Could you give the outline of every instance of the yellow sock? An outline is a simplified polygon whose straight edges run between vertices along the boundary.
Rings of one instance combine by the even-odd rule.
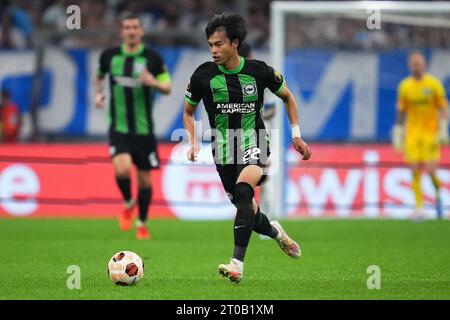
[[[437,193],[439,192],[440,188],[440,182],[438,178],[435,174],[431,174],[433,175],[430,175],[433,185],[434,186]]]
[[[423,206],[423,197],[420,182],[421,178],[421,174],[420,171],[413,171],[413,176],[412,187],[415,197],[416,205],[416,209],[421,209]]]

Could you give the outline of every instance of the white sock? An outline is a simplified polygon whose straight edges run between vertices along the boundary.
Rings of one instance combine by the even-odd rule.
[[[132,208],[134,204],[134,200],[133,198],[128,201],[125,201],[124,204],[124,206],[128,209]]]
[[[145,222],[144,222],[139,219],[137,219],[136,224],[137,227],[140,227],[145,226]]]

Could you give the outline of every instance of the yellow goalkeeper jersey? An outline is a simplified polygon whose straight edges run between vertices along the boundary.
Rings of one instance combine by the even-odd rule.
[[[429,74],[425,74],[420,80],[410,76],[401,81],[398,88],[397,107],[398,111],[406,112],[406,120],[405,133],[406,139],[420,135],[436,135],[438,130],[438,119],[439,109],[447,107],[447,101],[445,89],[439,79]]]

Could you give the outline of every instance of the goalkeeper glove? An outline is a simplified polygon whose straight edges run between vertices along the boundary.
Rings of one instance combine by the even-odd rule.
[[[395,150],[401,152],[403,147],[403,126],[400,124],[395,124],[392,134],[392,144]]]
[[[441,118],[439,121],[438,141],[440,145],[445,145],[449,144],[448,122],[448,119],[446,118]]]

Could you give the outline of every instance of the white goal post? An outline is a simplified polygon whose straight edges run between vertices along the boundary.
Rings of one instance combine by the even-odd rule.
[[[285,41],[285,23],[287,14],[298,14],[306,16],[331,15],[336,15],[346,18],[350,18],[367,19],[373,10],[379,10],[381,16],[381,22],[386,22],[416,25],[425,25],[435,27],[450,27],[450,21],[445,19],[422,17],[416,15],[420,13],[428,14],[433,13],[450,13],[450,3],[442,1],[430,2],[423,1],[419,2],[399,1],[315,1],[311,2],[301,1],[297,2],[293,1],[275,1],[271,3],[271,17],[270,21],[271,29],[270,47],[271,55],[271,64],[283,74],[284,73]],[[284,143],[284,130],[279,130],[279,138],[272,142],[278,145],[279,154],[277,155],[278,159],[272,159],[278,163],[278,170],[270,181],[274,186],[275,193],[273,197],[275,210],[274,217],[282,217],[286,215],[285,201],[286,197],[286,162],[284,158],[286,153],[283,147]],[[275,119],[275,128],[283,128],[283,124],[284,112],[276,112]],[[277,100],[277,108],[280,109],[281,105],[281,101]],[[300,110],[300,128],[302,122]]]

